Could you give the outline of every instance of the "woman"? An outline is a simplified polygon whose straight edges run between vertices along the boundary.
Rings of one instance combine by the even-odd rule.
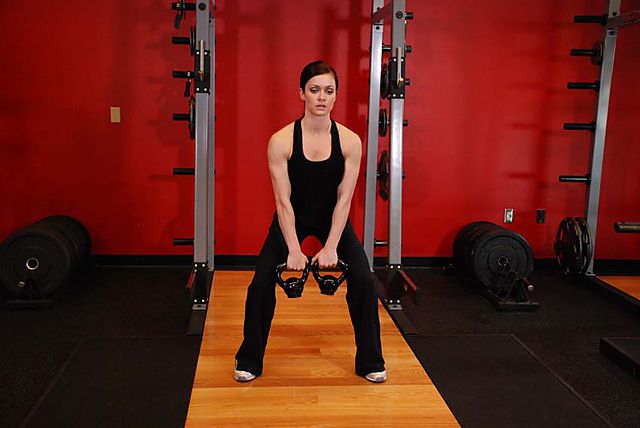
[[[286,259],[288,270],[303,270],[308,260],[301,250],[300,243],[309,235],[316,236],[324,245],[312,260],[312,264],[317,261],[321,269],[336,267],[338,257],[348,265],[346,297],[356,340],[355,372],[372,382],[383,382],[387,379],[381,348],[377,296],[366,256],[348,218],[352,198],[357,179],[361,157],[361,141],[355,133],[330,119],[330,114],[336,100],[338,80],[335,70],[325,62],[314,61],[303,68],[300,78],[300,97],[305,107],[304,116],[275,133],[270,139],[268,147],[268,162],[277,208],[269,232],[258,259],[255,274],[248,290],[245,308],[244,340],[236,355],[235,379],[241,382],[253,380],[262,373],[264,355],[276,301],[275,292],[275,267]]]

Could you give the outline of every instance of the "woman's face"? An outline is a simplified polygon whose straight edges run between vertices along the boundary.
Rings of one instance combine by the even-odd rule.
[[[336,98],[336,90],[335,79],[331,73],[313,76],[306,84],[304,92],[300,89],[300,97],[305,103],[305,107],[306,111],[314,115],[321,116],[329,114],[333,108]]]

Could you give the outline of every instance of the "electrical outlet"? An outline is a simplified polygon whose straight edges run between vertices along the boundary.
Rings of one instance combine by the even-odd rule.
[[[110,122],[113,123],[120,123],[121,121],[121,116],[120,107],[111,107],[110,110]]]
[[[546,219],[546,209],[537,209],[536,212],[536,222],[540,224],[545,223]]]
[[[505,208],[504,213],[504,223],[513,223],[514,215],[514,209],[510,208]]]

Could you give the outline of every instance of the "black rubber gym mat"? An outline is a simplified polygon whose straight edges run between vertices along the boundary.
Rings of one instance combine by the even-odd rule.
[[[22,426],[28,427],[109,427],[124,426],[147,427],[178,427],[184,424],[196,365],[200,338],[185,337],[165,339],[87,339],[78,346],[39,403]],[[193,364],[176,364],[190,360]]]
[[[601,353],[611,359],[637,379],[640,380],[640,338],[636,337],[637,338],[603,338],[601,339],[599,348]]]
[[[406,339],[461,425],[466,428],[510,426],[515,427],[611,427],[566,386],[512,335],[458,335],[454,336],[408,336]]]

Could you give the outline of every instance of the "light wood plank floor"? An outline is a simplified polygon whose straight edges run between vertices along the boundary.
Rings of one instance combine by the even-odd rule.
[[[640,300],[640,276],[598,276],[598,280],[599,279],[635,298]]]
[[[241,342],[246,289],[253,275],[252,271],[216,271],[214,282],[187,418],[187,427],[233,426],[306,427],[436,426],[441,427],[459,426],[457,421],[413,354],[383,306],[379,306],[383,352],[389,378],[384,384],[372,384],[354,373],[355,343],[345,298],[346,284],[332,297],[321,295],[314,279],[310,276],[301,299],[288,299],[281,289],[277,287],[277,304],[265,358],[263,375],[252,382],[241,384],[233,379],[234,356]]]

